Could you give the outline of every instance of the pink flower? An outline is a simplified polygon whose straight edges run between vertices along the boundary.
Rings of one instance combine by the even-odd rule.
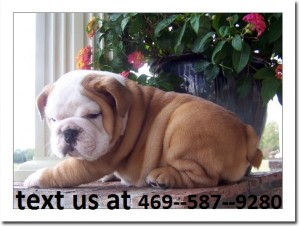
[[[282,69],[283,68],[282,64],[280,64],[276,67],[275,71],[275,75],[277,79],[282,80],[282,74],[283,76]]]
[[[138,51],[131,53],[128,57],[128,62],[132,64],[133,64],[133,68],[138,69],[142,67],[144,65],[145,61],[144,55],[139,51]]]
[[[76,68],[79,69],[86,69],[90,70],[91,69],[90,65],[91,63],[91,57],[92,53],[91,48],[90,46],[86,46],[85,48],[80,49],[80,50],[76,56]]]
[[[123,71],[119,74],[126,78],[130,77],[129,76],[129,73],[131,72],[128,71]]]
[[[253,31],[256,30],[257,34],[257,37],[261,36],[265,30],[266,28],[266,24],[264,18],[261,14],[255,13],[250,13],[243,17],[243,20],[249,24],[250,24],[250,28],[252,32]]]

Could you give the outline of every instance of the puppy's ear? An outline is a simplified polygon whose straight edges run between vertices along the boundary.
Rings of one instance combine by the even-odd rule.
[[[107,100],[112,100],[119,115],[123,118],[128,110],[132,102],[132,94],[128,88],[122,84],[116,79],[112,77],[107,76],[89,75],[84,78],[84,79],[82,83],[83,87],[89,91],[90,91],[95,94],[101,95],[106,97]]]
[[[37,109],[38,109],[41,120],[44,118],[45,114],[44,110],[47,103],[48,96],[53,87],[53,84],[49,84],[47,85],[43,88],[41,92],[38,96],[36,100]]]

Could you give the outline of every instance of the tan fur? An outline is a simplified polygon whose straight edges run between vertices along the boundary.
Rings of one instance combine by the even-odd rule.
[[[82,84],[85,89],[84,95],[95,101],[101,106],[105,130],[111,135],[112,141],[115,145],[109,153],[92,162],[71,158],[62,162],[54,168],[50,168],[43,172],[40,178],[40,187],[63,187],[74,186],[96,180],[110,173],[114,172],[129,184],[140,187],[149,184],[153,186],[175,188],[210,187],[218,185],[220,181],[234,182],[240,180],[244,175],[249,164],[259,168],[263,153],[257,148],[259,140],[252,127],[244,124],[232,113],[219,106],[200,98],[189,95],[170,92],[164,92],[155,88],[141,86],[130,80],[126,80],[126,88],[114,79],[93,75],[89,75],[83,80]],[[128,112],[126,131],[123,136],[121,129],[125,119],[124,115]]]

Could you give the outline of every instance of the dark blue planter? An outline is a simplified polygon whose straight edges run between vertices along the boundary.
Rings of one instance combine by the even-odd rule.
[[[224,77],[221,73],[213,81],[208,81],[203,74],[195,71],[195,64],[199,61],[199,57],[186,57],[182,59],[174,59],[170,61],[163,61],[165,62],[158,67],[165,72],[177,75],[184,80],[183,84],[175,90],[178,92],[182,92],[201,97],[220,105],[233,112],[244,122],[253,126],[258,136],[261,137],[266,122],[267,110],[267,106],[263,104],[261,96],[261,82],[256,80],[251,80],[252,82],[249,94],[243,98],[238,97],[237,90],[237,80],[233,77],[229,79]]]

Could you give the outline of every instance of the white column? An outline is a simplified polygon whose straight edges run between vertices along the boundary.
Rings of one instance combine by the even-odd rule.
[[[36,75],[35,94],[38,95],[44,86],[55,81],[63,74],[76,68],[75,61],[75,57],[79,50],[87,45],[94,46],[94,41],[88,38],[85,32],[85,27],[91,18],[95,14],[91,13],[36,13]],[[15,173],[15,181],[19,181],[23,180],[31,173],[42,167],[55,165],[59,160],[51,156],[48,143],[50,135],[46,122],[41,120],[37,112],[36,111],[35,120],[35,147],[34,160],[23,164],[20,167]],[[102,16],[101,14],[97,14],[97,16]]]

